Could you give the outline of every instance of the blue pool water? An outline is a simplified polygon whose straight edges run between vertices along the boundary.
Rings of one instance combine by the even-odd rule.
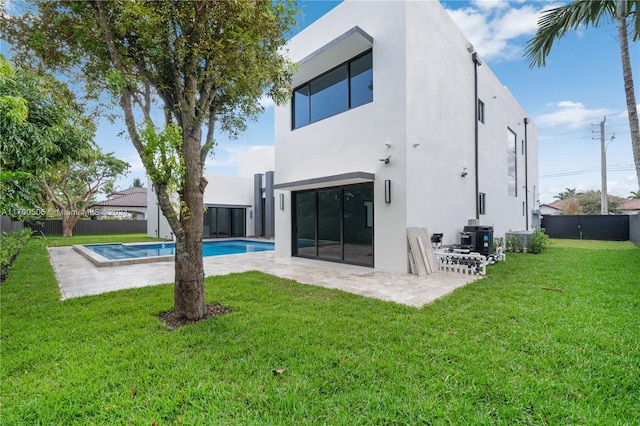
[[[175,251],[175,243],[160,243],[133,245],[124,245],[116,243],[114,244],[105,244],[85,245],[85,247],[93,251],[110,260],[114,260],[174,255]],[[261,242],[241,240],[230,240],[226,241],[207,241],[203,242],[203,257],[256,252],[274,250],[275,245],[271,242]]]

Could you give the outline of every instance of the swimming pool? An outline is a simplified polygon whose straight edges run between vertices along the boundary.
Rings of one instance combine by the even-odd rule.
[[[111,243],[113,244],[94,244],[84,245],[83,247],[107,259],[112,260],[139,259],[174,256],[175,252],[175,243],[130,244]],[[274,242],[268,242],[244,240],[226,240],[222,241],[207,241],[203,242],[203,257],[247,253],[274,250],[275,246]]]

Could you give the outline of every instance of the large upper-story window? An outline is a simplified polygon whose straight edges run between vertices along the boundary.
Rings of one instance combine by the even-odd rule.
[[[292,116],[293,129],[298,128],[373,101],[373,85],[372,52],[368,51],[306,83],[294,90],[292,105]]]

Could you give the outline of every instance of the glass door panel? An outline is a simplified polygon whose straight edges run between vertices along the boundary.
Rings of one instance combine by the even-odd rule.
[[[216,231],[216,217],[217,209],[214,207],[208,207],[204,215],[203,234],[204,238],[208,238],[215,237]]]
[[[232,237],[243,237],[246,235],[245,228],[245,208],[231,208]]]
[[[295,203],[296,215],[295,220],[296,230],[295,237],[296,245],[295,249],[297,254],[302,256],[313,257],[317,257],[316,232],[315,228],[316,220],[316,203],[315,192],[304,192],[295,194]]]
[[[344,188],[344,261],[369,266],[373,266],[373,190],[372,185],[360,185]]]
[[[342,260],[341,228],[342,210],[342,189],[318,190],[318,257],[331,260]]]
[[[222,238],[230,236],[230,218],[229,209],[225,208],[217,208],[217,237]]]

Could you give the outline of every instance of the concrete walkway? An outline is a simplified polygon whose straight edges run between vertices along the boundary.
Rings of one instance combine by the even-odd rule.
[[[212,257],[204,257],[205,275],[211,276],[255,270],[304,283],[337,289],[352,293],[416,307],[422,306],[480,277],[465,275],[449,272],[438,272],[422,278],[409,274],[375,271],[370,268],[298,258],[278,258],[273,251]],[[174,276],[174,261],[106,267],[97,267],[71,247],[53,247],[48,249],[53,267],[59,282],[62,299],[98,294],[119,290],[173,282]]]

